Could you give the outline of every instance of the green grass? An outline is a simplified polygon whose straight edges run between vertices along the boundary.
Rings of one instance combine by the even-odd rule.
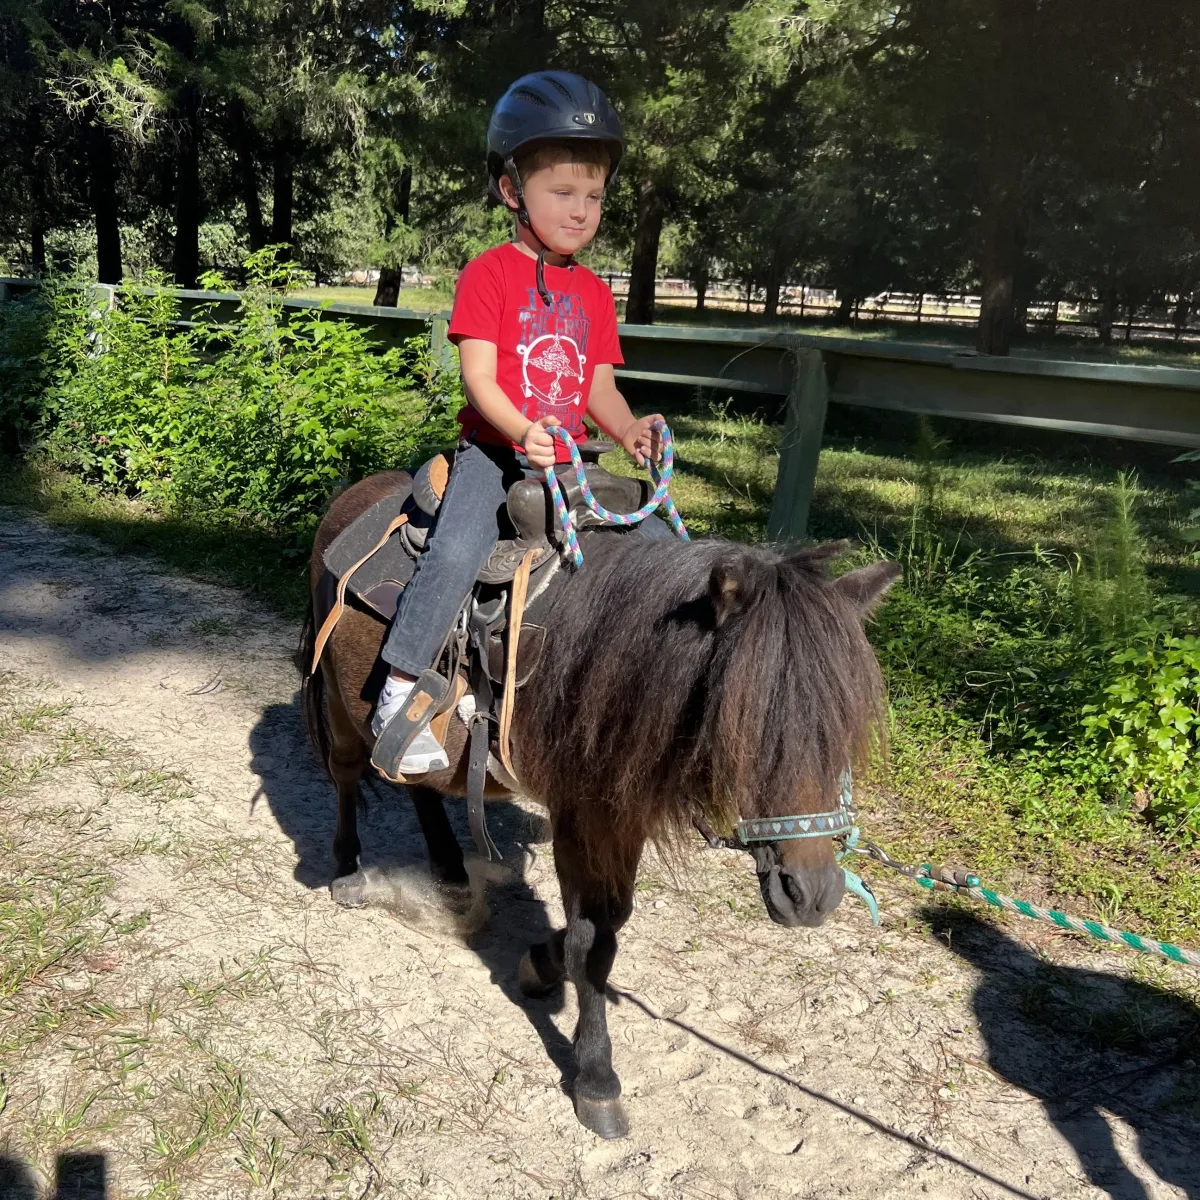
[[[374,305],[375,285],[364,286],[329,286],[298,289],[292,294],[299,298],[369,306]],[[450,308],[453,302],[453,291],[432,287],[405,287],[400,291],[396,307],[419,312],[433,312]]]
[[[1163,837],[1151,824],[1098,794],[1085,748],[1022,746],[1003,721],[1018,719],[996,709],[1024,693],[986,674],[999,656],[1036,665],[1062,647],[1037,624],[1046,615],[1036,611],[1075,554],[1087,558],[1109,511],[1120,465],[1138,467],[1137,518],[1144,536],[1149,577],[1180,619],[1200,625],[1200,559],[1178,534],[1190,505],[1180,468],[1170,467],[1168,452],[948,425],[953,442],[939,453],[931,534],[953,561],[895,591],[873,631],[892,695],[891,758],[887,772],[863,789],[866,833],[905,858],[971,867],[991,886],[1164,938],[1200,946],[1200,853]],[[27,466],[0,485],[0,501],[33,505],[59,526],[84,530],[121,549],[147,549],[188,574],[244,587],[290,617],[303,607],[302,549],[287,540],[163,519],[137,503],[105,497],[59,474]],[[915,428],[893,418],[834,412],[823,452],[811,520],[818,538],[849,537],[876,548],[859,553],[902,553],[930,470],[914,452]],[[679,449],[674,496],[693,533],[761,542],[775,484],[779,426],[698,400],[666,408]],[[952,591],[977,571],[989,601],[1009,609],[965,624]],[[615,453],[605,464],[625,474],[637,469]],[[883,889],[909,886],[874,873]],[[993,628],[1008,642],[992,644]]]

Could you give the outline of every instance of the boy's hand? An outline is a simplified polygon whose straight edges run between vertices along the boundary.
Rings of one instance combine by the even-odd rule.
[[[648,460],[658,463],[662,457],[660,433],[651,427],[656,423],[665,420],[661,414],[653,414],[637,420],[627,428],[621,439],[622,446],[641,466],[645,466]]]
[[[544,417],[530,424],[526,429],[521,440],[527,458],[532,465],[539,468],[552,467],[555,462],[556,450],[554,437],[548,432],[549,428],[560,425],[559,419],[552,417]]]

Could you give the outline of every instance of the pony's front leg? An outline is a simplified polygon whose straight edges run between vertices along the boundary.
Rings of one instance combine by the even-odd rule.
[[[621,1096],[621,1083],[612,1066],[612,1049],[607,1027],[606,986],[617,951],[616,933],[630,916],[640,845],[620,871],[617,880],[598,880],[588,869],[583,855],[574,848],[562,845],[556,836],[555,855],[567,916],[563,953],[566,974],[577,988],[579,1019],[575,1035],[575,1055],[579,1070],[573,1089],[576,1114],[581,1123],[605,1139],[626,1136],[630,1125]]]

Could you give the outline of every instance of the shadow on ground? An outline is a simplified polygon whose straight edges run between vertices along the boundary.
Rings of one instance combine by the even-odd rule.
[[[562,1006],[561,994],[538,1002],[522,996],[515,979],[520,958],[530,945],[548,940],[553,930],[550,915],[527,878],[533,846],[545,839],[545,820],[511,802],[499,801],[487,805],[489,830],[503,857],[499,868],[475,867],[468,855],[468,870],[489,876],[485,897],[489,916],[482,929],[470,935],[466,942],[488,969],[492,983],[525,1012],[568,1088],[575,1069],[572,1045],[551,1018]],[[294,878],[309,888],[327,890],[334,876],[331,847],[336,826],[336,801],[333,787],[318,765],[305,737],[298,696],[290,703],[267,706],[250,733],[251,767],[261,782],[254,803],[266,802],[283,832],[292,840],[296,855]],[[366,787],[367,807],[358,817],[362,867],[369,873],[417,884],[426,895],[438,895],[430,876],[425,842],[406,790],[380,780]],[[448,799],[445,807],[463,850],[472,850],[463,799]]]
[[[0,1198],[6,1200],[108,1200],[106,1158],[102,1153],[82,1152],[69,1152],[58,1155],[56,1165],[54,1192],[45,1192],[37,1182],[34,1171],[19,1160],[0,1154]]]
[[[1047,963],[984,920],[945,908],[927,908],[923,915],[952,952],[982,972],[972,1003],[988,1052],[987,1066],[1000,1078],[1037,1099],[1060,1134],[1071,1144],[1090,1182],[1116,1200],[1149,1200],[1152,1194],[1123,1160],[1105,1113],[1118,1118],[1136,1134],[1138,1155],[1160,1178],[1191,1198],[1200,1194],[1200,1007],[1147,983],[1086,969]]]

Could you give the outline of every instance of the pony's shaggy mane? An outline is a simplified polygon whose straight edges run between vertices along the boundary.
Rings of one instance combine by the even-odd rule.
[[[834,807],[842,773],[869,755],[881,712],[882,684],[877,662],[862,628],[862,611],[828,576],[829,547],[804,550],[791,556],[721,541],[670,543],[605,531],[585,536],[586,565],[558,592],[544,621],[550,632],[540,666],[521,693],[514,717],[514,746],[524,783],[549,805],[556,823],[569,822],[603,876],[614,879],[619,864],[604,861],[608,853],[646,837],[668,842],[700,812],[715,828],[728,830],[739,818],[815,812]]]

